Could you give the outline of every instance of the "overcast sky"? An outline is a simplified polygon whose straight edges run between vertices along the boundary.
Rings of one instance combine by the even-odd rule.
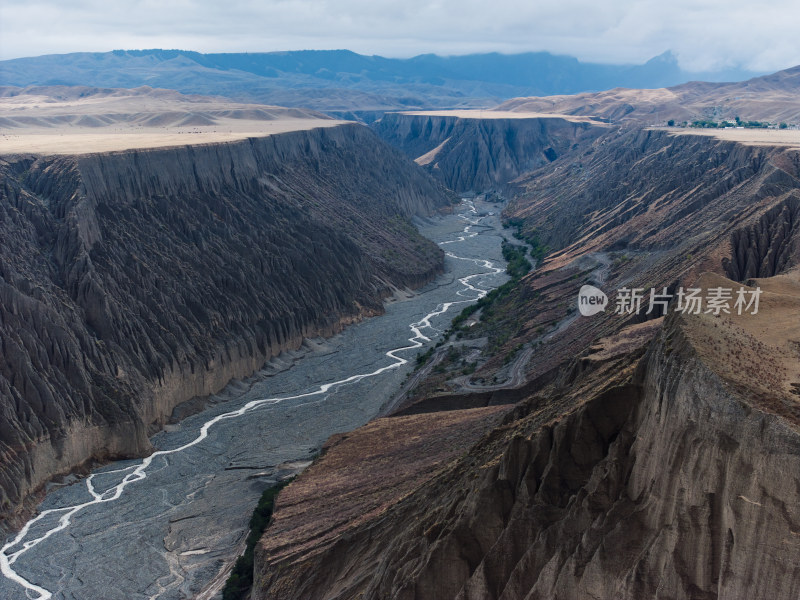
[[[640,63],[669,49],[675,52],[683,68],[696,71],[738,66],[757,71],[772,71],[800,64],[800,1],[776,0],[760,5],[750,0],[610,0],[552,0],[548,1],[464,0],[382,2],[376,0],[131,0],[0,0],[0,59],[80,51],[106,51],[114,49],[175,48],[209,52],[225,52],[347,48],[365,54],[404,57],[430,52],[447,55],[492,51],[509,53],[536,50],[572,55],[589,62]]]

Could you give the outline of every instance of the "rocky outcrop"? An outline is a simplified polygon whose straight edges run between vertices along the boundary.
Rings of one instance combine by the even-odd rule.
[[[374,130],[387,142],[399,148],[426,168],[449,188],[457,192],[482,192],[490,190],[504,190],[510,182],[522,174],[548,164],[560,156],[570,152],[580,143],[595,138],[605,131],[604,127],[585,122],[575,122],[556,117],[515,119],[489,118],[463,118],[452,116],[418,114],[388,113],[373,125]]]
[[[519,179],[520,194],[508,203],[504,213],[525,237],[548,251],[545,260],[492,308],[493,323],[471,329],[477,336],[505,332],[497,351],[472,375],[490,382],[517,346],[544,344],[546,351],[533,351],[526,365],[527,381],[537,381],[599,339],[617,332],[621,324],[653,318],[653,314],[620,315],[613,313],[616,306],[615,290],[626,287],[675,293],[679,287],[690,287],[702,272],[715,272],[737,281],[782,273],[800,262],[800,251],[796,244],[796,206],[800,185],[799,152],[779,147],[752,146],[705,137],[674,135],[661,131],[622,131],[599,138],[591,145]],[[604,289],[610,300],[610,309],[589,319],[579,318],[575,303],[581,285],[588,283]]]
[[[281,495],[280,508],[265,540],[270,565],[260,568],[265,580],[254,590],[257,598],[318,598],[336,596],[336,591],[350,588],[349,577],[342,575],[338,569],[358,556],[363,556],[358,538],[351,546],[350,538],[360,525],[384,518],[393,505],[442,473],[463,450],[477,441],[488,426],[499,423],[504,411],[503,407],[486,407],[436,414],[434,419],[427,415],[412,415],[377,419],[355,432],[333,436],[323,448],[324,458],[308,468],[308,476],[298,480]],[[366,569],[357,573],[358,580],[369,576]],[[352,548],[354,556],[346,556]]]
[[[249,375],[282,350],[298,347],[305,336],[331,335],[352,321],[382,311],[382,300],[394,286],[418,286],[430,280],[442,267],[442,252],[418,234],[408,220],[415,215],[426,215],[449,202],[441,187],[363,126],[347,126],[296,132],[224,144],[62,157],[19,156],[0,159],[0,414],[0,515],[12,517],[26,498],[54,474],[70,470],[89,460],[140,455],[150,451],[147,436],[160,426],[179,402],[218,391],[232,378]]]
[[[800,191],[769,210],[756,222],[733,233],[731,239],[732,257],[724,261],[726,272],[730,278],[739,281],[760,277],[771,277],[786,271],[800,261]]]
[[[670,314],[666,321],[637,326],[639,343],[622,345],[608,337],[564,371],[554,383],[533,394],[461,458],[411,494],[316,551],[305,548],[301,556],[271,543],[268,531],[259,548],[255,597],[432,599],[603,598],[792,598],[800,594],[800,508],[796,501],[800,468],[800,413],[775,409],[798,406],[790,384],[799,377],[797,346],[800,318],[800,276],[775,282],[761,281],[764,291],[760,316]],[[728,346],[744,364],[766,353],[784,366],[767,386],[740,368],[732,369],[720,346]],[[734,282],[707,275],[698,284],[704,289]]]

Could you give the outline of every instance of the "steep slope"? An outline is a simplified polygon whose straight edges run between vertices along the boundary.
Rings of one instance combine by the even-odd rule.
[[[663,130],[633,130],[604,137],[555,165],[556,169],[535,171],[517,181],[520,192],[506,210],[507,217],[520,225],[524,235],[533,236],[552,249],[589,251],[601,248],[647,250],[664,249],[716,233],[733,222],[740,222],[763,210],[767,198],[792,195],[800,180],[800,167],[797,150],[754,146],[707,137],[673,134]]]
[[[604,124],[585,119],[574,119],[567,117],[526,117],[509,113],[505,119],[501,113],[489,114],[478,111],[443,111],[423,113],[388,113],[372,126],[381,138],[404,151],[451,189],[460,193],[472,191],[505,190],[509,183],[520,175],[548,164],[585,141],[590,141],[606,131]]]
[[[408,218],[428,214],[449,202],[439,186],[363,126],[348,125],[283,134],[231,143],[65,157],[8,156],[1,159],[2,183],[0,194],[0,390],[0,495],[3,518],[16,514],[25,499],[55,473],[68,471],[91,459],[140,455],[149,451],[148,434],[160,426],[179,402],[218,391],[230,378],[247,376],[284,349],[298,347],[304,336],[330,335],[353,320],[382,311],[382,300],[396,286],[419,286],[441,271],[442,252],[415,231]]]
[[[382,494],[379,512],[313,538],[286,539],[296,521],[292,506],[317,511],[313,497],[354,464],[325,458],[287,493],[285,514],[279,498],[274,538],[266,531],[256,561],[256,597],[440,599],[597,598],[791,598],[800,593],[800,509],[796,500],[800,462],[800,218],[800,176],[798,151],[653,131],[612,131],[516,181],[520,194],[505,211],[522,236],[551,251],[541,266],[482,309],[479,320],[457,328],[458,338],[489,338],[470,358],[478,363],[470,377],[459,377],[445,359],[438,364],[437,394],[414,403],[402,414],[416,416],[411,428],[397,415],[395,432],[412,437],[433,435],[445,412],[424,413],[428,405],[452,412],[496,402],[518,401],[499,426],[475,424],[472,434],[485,433],[480,443],[451,451],[451,461],[401,499],[369,488],[362,495]],[[675,295],[679,287],[697,287],[706,298],[712,289],[731,288],[755,276],[762,293],[758,315],[677,313]],[[672,296],[669,315],[615,313],[614,288],[664,289]],[[579,290],[584,283],[600,287],[610,295],[607,311],[583,318],[575,310]],[[510,390],[501,385],[511,370],[524,371],[527,382]],[[422,457],[413,459],[409,471],[425,466]],[[355,431],[349,441],[357,446],[362,431]]]
[[[261,541],[256,572],[256,598],[514,599],[519,598],[791,598],[800,593],[800,509],[795,501],[800,463],[800,400],[790,391],[799,385],[800,276],[783,283],[764,281],[759,322],[747,323],[748,317],[671,314],[662,330],[659,319],[632,336],[604,338],[549,386],[526,399],[464,456],[453,460],[437,477],[367,520],[356,521],[342,536],[311,547],[268,534]],[[719,354],[720,342],[736,352],[741,364],[757,371],[765,353],[780,358],[788,366],[774,373],[776,385],[753,387],[753,376],[729,368],[727,355]],[[300,489],[286,494],[287,508],[301,502],[314,511],[314,501]],[[282,515],[280,502],[274,527],[279,531],[293,528],[291,509]],[[701,289],[734,283],[712,275],[699,281]],[[422,427],[397,420],[398,431],[412,437]],[[303,482],[318,492],[320,480]]]
[[[519,195],[506,206],[505,213],[523,237],[548,252],[547,259],[512,292],[495,303],[485,323],[471,329],[473,336],[488,335],[496,350],[486,363],[479,365],[472,378],[505,381],[503,365],[520,344],[532,348],[523,364],[528,381],[535,382],[587,348],[597,338],[614,334],[622,322],[638,322],[661,314],[645,315],[651,289],[674,295],[679,287],[689,288],[704,270],[744,281],[751,277],[771,277],[800,264],[800,221],[797,217],[800,204],[800,154],[794,149],[755,146],[695,136],[636,130],[610,134],[579,152],[518,180]],[[592,284],[608,293],[609,309],[589,319],[579,317],[575,302],[582,284]],[[615,315],[620,288],[641,288],[645,293],[644,310],[635,315]],[[535,350],[541,343],[547,351]]]

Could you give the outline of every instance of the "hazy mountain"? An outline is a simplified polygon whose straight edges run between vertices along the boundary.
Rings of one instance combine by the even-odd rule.
[[[581,62],[572,57],[555,55],[543,52],[508,55],[494,53],[447,57],[427,54],[405,59],[361,55],[346,50],[255,53],[203,54],[186,50],[150,50],[54,55],[0,61],[0,83],[7,85],[83,85],[105,87],[136,87],[144,85],[174,89],[187,93],[216,94],[238,99],[290,106],[304,106],[331,111],[453,107],[490,105],[511,97],[568,94],[622,87],[654,88],[675,85],[697,78],[708,81],[739,80],[755,75],[748,72],[691,73],[681,70],[674,55],[667,52],[641,65],[609,65]]]
[[[800,123],[800,104],[797,100],[800,93],[800,65],[779,72],[739,82],[720,83],[695,81],[663,89],[618,89],[568,96],[516,98],[508,101],[496,108],[501,111],[561,113],[605,118],[614,121],[634,121],[652,124],[664,124],[670,119],[680,122],[702,118],[733,121],[737,116],[745,120]]]

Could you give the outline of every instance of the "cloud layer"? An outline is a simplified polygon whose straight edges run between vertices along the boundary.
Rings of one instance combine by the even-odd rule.
[[[560,0],[548,3],[504,0],[407,0],[389,3],[378,0],[176,0],[172,1],[138,0],[116,3],[109,0],[3,0],[0,10],[0,55],[2,59],[56,53],[144,48],[176,48],[209,52],[228,52],[347,48],[361,53],[403,57],[429,52],[448,54],[494,51],[507,53],[540,50],[572,55],[589,62],[640,63],[669,49],[674,51],[684,69],[696,71],[740,67],[756,71],[772,71],[800,64],[800,38],[797,34],[800,6],[795,0],[776,0],[766,5],[740,0],[676,0],[669,4],[653,0],[616,0],[604,3],[581,0]]]

